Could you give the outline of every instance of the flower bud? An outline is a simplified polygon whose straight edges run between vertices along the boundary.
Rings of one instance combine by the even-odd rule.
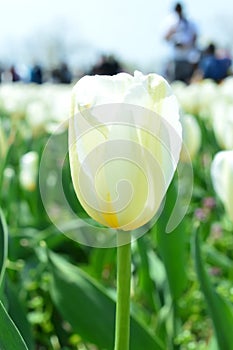
[[[233,189],[233,149],[228,151],[222,151],[217,153],[214,158],[211,167],[211,175],[214,188],[217,194],[221,200],[230,219],[233,221],[233,195],[232,197]]]
[[[36,152],[32,151],[23,155],[20,160],[20,168],[19,179],[21,187],[27,191],[34,191],[36,187],[37,182],[38,170],[38,155]]]
[[[213,106],[213,128],[216,139],[219,145],[222,149],[230,150],[233,149],[233,104],[228,102],[226,99],[222,98],[221,100],[216,102]]]

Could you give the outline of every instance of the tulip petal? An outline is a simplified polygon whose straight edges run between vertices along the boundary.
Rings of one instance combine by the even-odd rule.
[[[176,99],[171,93],[170,87],[163,78],[155,74],[145,76],[137,71],[133,77],[125,73],[110,77],[104,76],[84,77],[76,85],[73,92],[73,107],[69,130],[70,160],[72,178],[77,196],[88,214],[103,225],[124,230],[133,230],[145,224],[153,218],[160,206],[174,173],[179,157],[181,145],[181,127],[179,121],[179,111]]]

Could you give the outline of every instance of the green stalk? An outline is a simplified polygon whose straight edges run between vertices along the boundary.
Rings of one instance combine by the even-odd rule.
[[[127,243],[125,244],[125,240],[128,235],[126,232],[119,232],[118,235],[117,260],[117,296],[116,313],[115,336],[115,343],[114,350],[129,350],[130,328],[130,292],[131,270],[131,244],[130,239],[127,239]],[[119,245],[123,243],[124,245]]]

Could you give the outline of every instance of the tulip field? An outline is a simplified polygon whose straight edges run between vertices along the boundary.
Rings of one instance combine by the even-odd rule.
[[[105,243],[104,226],[116,228],[114,215],[103,215],[99,221],[93,207],[87,205],[78,187],[78,162],[76,158],[76,146],[68,153],[68,143],[76,129],[76,120],[68,129],[70,114],[77,112],[72,104],[73,85],[26,84],[20,83],[0,84],[0,350],[114,350],[115,318],[117,294],[117,248],[113,243]],[[147,207],[141,219],[145,231],[137,231],[137,223],[131,229],[136,232],[131,244],[130,317],[130,350],[233,350],[233,78],[229,77],[219,84],[206,80],[188,85],[178,81],[171,84],[172,91],[178,101],[183,143],[177,167],[161,204],[153,221]],[[83,140],[82,153],[102,143],[93,132],[89,141]],[[139,191],[144,192],[144,176],[132,180],[136,196]],[[99,181],[108,183],[108,177],[115,180],[117,171],[109,169]],[[176,112],[172,99],[172,107],[161,109],[170,119]],[[102,139],[107,138],[109,130],[101,126]],[[100,128],[95,118],[91,127]],[[82,110],[89,104],[83,98]],[[134,215],[134,211],[130,209],[126,216]],[[93,155],[97,162],[99,150]],[[86,187],[92,186],[86,177]],[[143,132],[139,137],[146,143]],[[159,180],[152,174],[155,185]],[[125,132],[119,127],[122,139]],[[128,228],[120,234],[128,235]],[[174,128],[178,122],[174,116]],[[88,114],[82,125],[89,120]],[[80,94],[78,87],[75,93]]]

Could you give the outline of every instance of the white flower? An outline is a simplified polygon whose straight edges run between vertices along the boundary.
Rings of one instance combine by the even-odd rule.
[[[34,191],[36,187],[37,182],[38,170],[38,155],[36,152],[32,151],[23,155],[20,160],[20,167],[19,180],[22,187],[24,189],[28,191]]]
[[[92,218],[104,225],[124,230],[132,230],[145,224],[156,214],[176,169],[182,141],[178,104],[167,82],[161,76],[154,74],[144,75],[139,72],[135,72],[134,76],[124,73],[113,76],[84,76],[75,86],[73,92],[73,109],[69,127],[69,151],[72,179],[76,193],[83,207]]]
[[[188,162],[190,159],[193,160],[201,146],[201,131],[198,123],[195,117],[191,115],[185,114],[187,115],[182,116],[181,121],[183,133],[183,145],[180,156],[180,160],[183,162]]]
[[[222,151],[216,154],[213,160],[211,167],[211,175],[214,188],[217,194],[223,203],[226,211],[228,214],[230,219],[233,221],[233,195],[232,197],[233,189],[233,150],[228,151]]]
[[[231,103],[227,102],[226,98],[222,98],[222,100],[221,101],[217,101],[213,106],[213,128],[216,139],[218,143],[221,148],[230,150],[233,149],[233,103]]]

